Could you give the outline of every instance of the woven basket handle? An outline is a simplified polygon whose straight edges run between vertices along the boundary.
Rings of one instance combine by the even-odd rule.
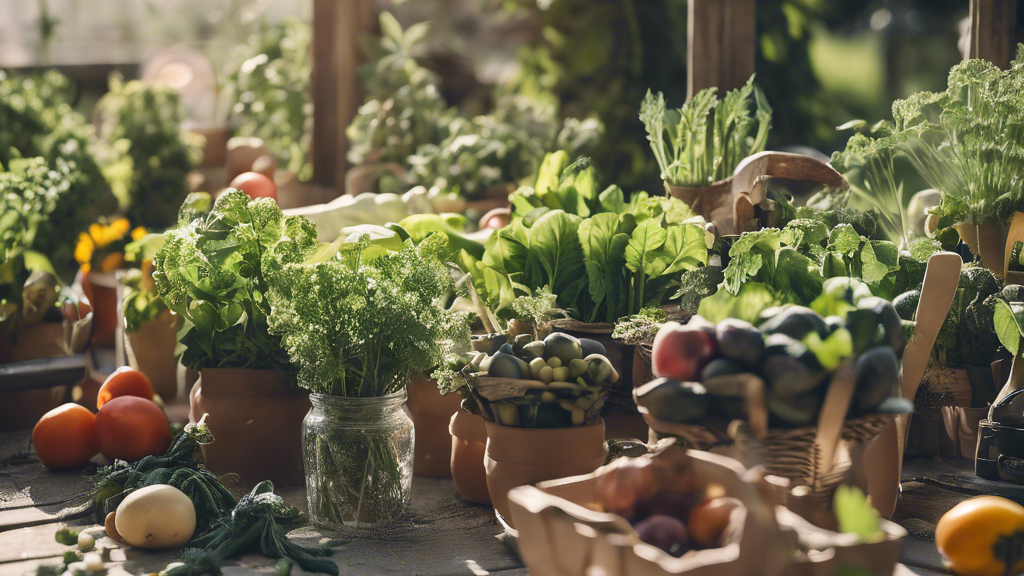
[[[852,358],[844,361],[838,368],[833,377],[828,389],[819,417],[815,439],[815,443],[820,459],[821,475],[827,474],[833,466],[837,447],[856,385]]]

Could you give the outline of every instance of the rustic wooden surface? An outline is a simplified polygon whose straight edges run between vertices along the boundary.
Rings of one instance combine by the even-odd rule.
[[[302,543],[331,545],[342,574],[379,575],[391,574],[432,576],[497,574],[503,576],[524,576],[528,573],[515,553],[498,538],[501,532],[490,508],[467,503],[457,496],[450,480],[414,478],[410,524],[387,540],[357,539],[344,544],[307,526],[289,534]],[[98,546],[117,547],[92,520],[82,495],[87,493],[92,483],[84,472],[54,473],[45,470],[31,452],[28,432],[0,434],[0,576],[20,576],[43,564],[56,564],[67,547],[54,542],[54,533],[63,524],[86,529],[96,537]],[[1024,503],[1024,487],[977,479],[966,461],[955,462],[918,459],[905,465],[903,488],[894,519],[910,532],[903,554],[904,565],[895,573],[901,576],[948,574],[933,544],[935,524],[944,512],[961,501],[978,494],[998,494]],[[116,548],[107,567],[109,576],[139,575],[158,571],[176,558],[178,551],[155,552]],[[245,556],[225,568],[224,574],[273,574],[273,561],[255,555]],[[279,490],[289,504],[304,508],[304,491],[300,488]],[[305,574],[296,566],[293,574]]]
[[[755,70],[756,19],[756,0],[688,0],[688,98],[705,88],[717,87],[720,95],[743,85]]]

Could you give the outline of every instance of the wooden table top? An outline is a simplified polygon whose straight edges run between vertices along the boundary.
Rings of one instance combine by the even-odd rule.
[[[358,539],[342,545],[332,546],[342,574],[411,574],[430,576],[497,574],[503,576],[520,576],[528,573],[515,553],[500,540],[501,531],[490,508],[467,503],[458,496],[451,481],[416,477],[414,481],[409,529],[387,540]],[[89,528],[100,546],[117,546],[93,520],[81,495],[88,493],[92,481],[83,472],[53,473],[43,468],[31,451],[28,432],[0,434],[0,576],[21,576],[41,564],[58,564],[60,555],[69,548],[54,541],[54,533],[64,524],[78,528]],[[922,459],[906,463],[903,489],[894,519],[910,532],[898,574],[946,574],[933,542],[935,524],[944,512],[962,500],[978,494],[999,494],[1024,503],[1024,487],[976,479],[967,462],[953,463]],[[177,551],[153,552],[120,548],[113,550],[107,573],[111,576],[157,572],[176,559]],[[257,556],[246,556],[224,568],[224,574],[273,574],[273,561]],[[332,544],[330,540],[309,526],[293,531],[290,536],[303,543]],[[303,488],[279,490],[289,504],[305,508]],[[305,573],[295,565],[293,574]]]

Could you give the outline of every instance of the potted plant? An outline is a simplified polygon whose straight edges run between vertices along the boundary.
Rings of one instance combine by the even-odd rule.
[[[595,170],[585,158],[567,167],[568,155],[562,152],[546,156],[534,187],[521,187],[512,197],[512,224],[495,232],[485,243],[484,255],[478,262],[463,255],[462,261],[483,301],[501,318],[512,318],[517,297],[546,291],[556,295],[555,307],[566,312],[568,318],[552,321],[552,329],[602,342],[615,369],[623,376],[613,392],[609,408],[631,411],[633,347],[611,338],[616,319],[638,313],[642,308],[662,305],[675,290],[684,271],[705,267],[712,238],[682,200],[652,196],[636,191],[627,204],[621,189],[613,185],[601,191]]]
[[[403,242],[394,232],[378,228],[374,234],[356,231],[344,241],[332,245],[338,254],[323,254],[306,262],[287,264],[271,277],[269,297],[271,308],[269,332],[278,337],[297,369],[298,384],[310,392],[313,406],[303,423],[303,454],[305,462],[308,509],[312,523],[324,529],[345,532],[377,531],[402,518],[409,501],[413,460],[413,424],[402,409],[410,376],[440,367],[433,375],[444,386],[457,376],[445,368],[459,350],[469,345],[469,316],[445,308],[446,301],[455,284],[444,260],[448,243],[443,235],[433,235],[415,246],[409,241]]]
[[[605,429],[600,414],[610,388],[620,377],[606,356],[604,346],[594,340],[578,339],[565,333],[553,332],[540,341],[527,334],[520,335],[512,342],[503,344],[494,354],[478,353],[464,371],[475,410],[484,417],[487,434],[484,462],[488,492],[498,514],[504,522],[510,523],[507,492],[514,487],[569,475],[588,473],[601,465],[606,458]]]
[[[301,423],[310,406],[307,394],[293,385],[295,371],[278,336],[269,333],[268,276],[286,264],[304,261],[319,248],[315,226],[303,217],[285,216],[271,198],[252,200],[242,191],[229,190],[221,195],[208,213],[198,210],[190,203],[183,204],[180,226],[165,233],[164,243],[153,259],[153,275],[161,301],[183,320],[179,341],[184,350],[180,359],[185,366],[200,371],[200,379],[191,390],[191,420],[197,422],[203,414],[209,414],[207,423],[219,441],[203,448],[206,465],[217,474],[237,473],[247,485],[269,478],[277,485],[302,484]]]
[[[86,296],[93,305],[94,311],[93,344],[102,347],[113,347],[117,322],[117,284],[115,272],[125,266],[125,248],[132,241],[139,240],[147,234],[146,229],[140,226],[133,229],[128,219],[121,217],[110,219],[102,217],[89,226],[89,231],[80,233],[74,252],[74,257],[79,266],[77,278]]]
[[[684,201],[698,214],[709,222],[714,222],[719,234],[733,234],[752,229],[747,222],[734,222],[734,213],[731,175],[742,160],[765,149],[771,125],[772,110],[760,89],[754,86],[753,75],[743,87],[729,92],[719,101],[714,87],[701,90],[679,110],[668,110],[662,93],[655,96],[649,91],[641,106],[640,116],[669,194]],[[751,96],[756,101],[756,112],[751,113]]]

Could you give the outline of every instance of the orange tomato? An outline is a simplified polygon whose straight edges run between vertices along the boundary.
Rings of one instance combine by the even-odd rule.
[[[277,200],[277,187],[273,180],[269,178],[265,175],[257,172],[245,172],[235,177],[229,185],[229,188],[233,188],[241,190],[254,199],[265,197]]]
[[[122,396],[111,400],[100,409],[95,418],[96,440],[100,452],[109,459],[118,459],[130,462],[139,460],[146,456],[163,454],[170,445],[171,435],[167,419],[161,409],[150,400],[133,396]]]
[[[705,501],[693,508],[689,516],[688,525],[692,539],[702,548],[710,548],[719,546],[723,535],[728,528],[732,512],[736,509],[742,507],[742,503],[734,498],[720,497]]]
[[[1024,530],[1024,506],[1005,498],[994,496],[980,496],[962,502],[944,514],[936,525],[935,542],[946,566],[954,573],[964,576],[1001,576],[1005,574],[1015,574],[1024,569],[1024,561],[1019,561],[1011,570],[1007,570],[1005,561],[996,555],[994,547],[1001,538],[1009,537]]]
[[[67,403],[44,414],[34,428],[32,436],[35,449],[42,463],[47,467],[53,469],[68,469],[84,466],[98,452],[94,425],[95,417],[88,409],[73,403]]]
[[[133,396],[152,400],[154,391],[148,377],[144,374],[127,366],[119,368],[106,379],[99,390],[97,398],[97,409],[101,408],[112,399],[124,396]]]

